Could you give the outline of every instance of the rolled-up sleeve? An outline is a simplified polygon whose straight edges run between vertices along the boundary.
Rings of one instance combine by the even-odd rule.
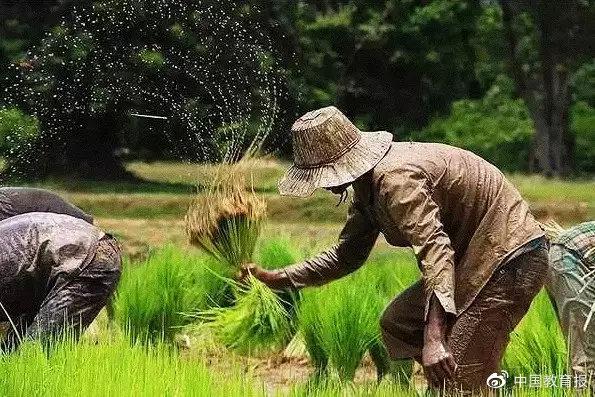
[[[399,172],[385,179],[382,189],[381,199],[385,200],[385,204],[392,221],[402,235],[412,246],[422,272],[426,294],[425,311],[427,317],[430,300],[433,294],[437,297],[446,312],[456,314],[456,309],[454,297],[455,290],[454,265],[454,251],[449,237],[445,231],[440,216],[440,210],[437,204],[431,196],[430,182],[424,173],[411,170]]]
[[[344,276],[358,269],[366,260],[379,234],[378,228],[373,225],[367,213],[359,204],[354,202],[350,206],[346,224],[342,230],[337,244],[315,257],[305,261],[279,270],[279,276],[284,278],[284,284],[295,289],[316,285],[320,285]]]

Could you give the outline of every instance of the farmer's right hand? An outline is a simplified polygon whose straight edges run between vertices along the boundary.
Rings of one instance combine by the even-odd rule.
[[[238,276],[239,281],[244,283],[247,282],[249,275],[253,276],[271,288],[279,288],[279,281],[280,281],[278,272],[274,271],[270,271],[262,268],[254,263],[247,263],[242,267]]]

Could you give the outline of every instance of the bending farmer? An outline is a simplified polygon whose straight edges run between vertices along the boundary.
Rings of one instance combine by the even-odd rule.
[[[555,305],[563,333],[569,345],[570,355],[570,364],[575,374],[586,374],[592,383],[595,372],[595,319],[592,313],[595,309],[595,221],[580,224],[567,230],[563,230],[556,236],[552,238],[549,256],[550,264],[546,288]]]
[[[114,239],[96,227],[80,219],[60,214],[33,212],[11,217],[0,222],[0,321],[11,321],[12,327],[2,344],[2,351],[10,351],[24,338],[39,338],[46,340],[58,336],[68,329],[75,337],[91,323],[112,293],[120,277],[121,267],[120,251]]]
[[[93,217],[75,206],[67,202],[55,193],[43,189],[20,187],[0,187],[0,221],[19,214],[34,212],[45,212],[69,215],[83,220],[93,225]]]
[[[380,232],[392,246],[408,246],[413,248],[423,275],[422,279],[393,300],[386,309],[381,320],[383,339],[392,359],[414,358],[423,365],[429,382],[434,386],[461,387],[468,390],[485,387],[486,378],[498,369],[510,333],[527,311],[532,300],[545,282],[548,260],[544,233],[517,191],[494,166],[470,152],[445,145],[429,143],[393,143],[391,134],[384,132],[360,132],[337,108],[329,107],[308,113],[296,121],[292,128],[294,163],[279,184],[281,195],[307,196],[320,187],[344,196],[347,186],[352,186],[354,195],[347,221],[335,246],[311,259],[277,271],[267,271],[255,266],[251,270],[255,276],[273,288],[298,288],[325,283],[354,271],[365,262]]]

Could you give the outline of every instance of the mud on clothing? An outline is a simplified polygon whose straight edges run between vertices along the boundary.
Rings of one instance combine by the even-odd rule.
[[[77,207],[67,202],[55,193],[42,189],[22,187],[0,187],[0,221],[20,214],[34,212],[45,212],[69,215],[84,220],[89,223],[93,224],[93,217]]]
[[[471,390],[485,388],[487,376],[499,370],[500,363],[508,343],[510,334],[528,310],[533,299],[540,290],[546,280],[548,263],[546,238],[540,238],[521,249],[520,253],[499,267],[469,307],[457,317],[449,317],[447,329],[447,345],[458,366],[452,386],[458,389]],[[381,320],[382,338],[392,359],[411,358],[420,359],[424,341],[424,324],[423,285],[418,281],[394,299],[386,308]]]
[[[0,222],[0,301],[10,318],[17,324],[22,335],[33,337],[51,336],[63,330],[65,326],[72,327],[74,333],[88,326],[106,302],[118,281],[121,267],[120,252],[114,240],[96,227],[80,219],[65,215],[33,212],[15,216]],[[13,332],[7,340],[9,349],[17,339]],[[8,319],[4,310],[0,310],[0,320],[4,321]]]
[[[569,344],[570,364],[574,373],[588,373],[595,377],[595,315],[588,323],[588,317],[595,303],[595,221],[580,224],[567,230],[552,240],[549,256],[550,263],[546,288],[555,305],[557,314],[565,337]]]
[[[347,221],[340,235],[338,244],[314,258],[281,270],[279,275],[287,285],[298,288],[310,285],[318,285],[343,276],[359,268],[366,260],[380,232],[391,245],[412,247],[422,271],[423,299],[427,311],[431,295],[435,294],[448,314],[459,315],[469,307],[496,270],[513,253],[527,243],[545,234],[530,212],[527,204],[513,186],[496,167],[470,152],[443,144],[412,143],[393,143],[385,156],[371,172],[371,176],[357,179],[353,184],[354,200],[350,207]]]

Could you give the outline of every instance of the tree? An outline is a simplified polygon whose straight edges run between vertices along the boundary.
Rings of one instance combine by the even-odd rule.
[[[254,22],[249,9],[227,2],[207,1],[187,3],[170,0],[105,0],[75,10],[57,26],[53,27],[40,44],[29,51],[24,61],[14,63],[15,83],[6,90],[9,106],[17,105],[40,121],[41,133],[37,140],[8,158],[8,173],[29,177],[42,177],[48,174],[77,175],[92,178],[120,178],[128,176],[115,152],[119,145],[152,147],[163,155],[169,150],[179,158],[202,161],[236,160],[244,151],[261,145],[277,120],[278,109],[277,98],[283,95],[283,88],[279,86],[275,59],[268,37]],[[133,117],[133,113],[157,114],[167,118],[141,122]]]
[[[390,1],[374,2],[354,0],[340,1],[299,2],[297,22],[305,107],[311,108],[336,103],[364,129],[387,129],[405,140],[410,129],[423,127],[433,115],[446,112],[453,100],[466,97],[478,97],[482,94],[474,74],[475,56],[471,41],[476,32],[476,19],[480,12],[480,1],[439,0],[430,2]]]
[[[556,1],[542,0],[526,0],[522,1],[500,0],[506,39],[508,45],[510,73],[514,78],[518,92],[524,100],[533,119],[536,132],[533,151],[537,170],[549,176],[559,176],[569,174],[573,167],[574,138],[570,132],[569,123],[569,111],[571,103],[570,84],[571,73],[576,67],[584,48],[590,47],[580,39],[590,36],[583,31],[589,26],[589,16],[594,17],[593,5],[579,0]]]

